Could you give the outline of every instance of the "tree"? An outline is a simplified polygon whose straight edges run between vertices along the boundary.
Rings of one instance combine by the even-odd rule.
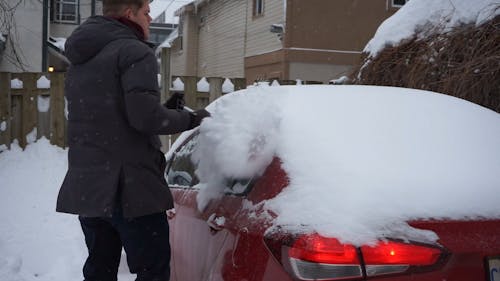
[[[16,11],[23,2],[28,1],[41,1],[39,0],[0,0],[0,30],[5,40],[6,47],[12,51],[9,53],[3,52],[3,59],[5,59],[21,70],[25,72],[27,65],[25,62],[25,58],[20,47],[18,43],[19,42],[16,25],[15,16]]]

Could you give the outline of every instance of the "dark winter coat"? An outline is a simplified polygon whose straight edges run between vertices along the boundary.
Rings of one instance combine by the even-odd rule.
[[[144,42],[140,40],[130,28],[116,20],[100,16],[96,16],[89,19],[75,30],[67,40],[65,47],[65,53],[71,64],[65,80],[65,94],[68,104],[68,153],[69,167],[58,196],[57,211],[82,215],[88,217],[111,216],[114,206],[122,206],[124,217],[135,217],[167,210],[173,207],[172,196],[163,177],[165,165],[164,155],[159,151],[160,143],[157,135],[178,133],[189,128],[190,116],[188,112],[167,109],[160,104],[157,76],[157,61],[151,48]]]

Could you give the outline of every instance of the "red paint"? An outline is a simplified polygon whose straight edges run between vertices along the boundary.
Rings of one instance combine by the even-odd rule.
[[[274,236],[266,243],[264,237],[265,232],[270,225],[269,218],[276,215],[263,210],[259,203],[274,197],[284,189],[288,183],[287,175],[280,166],[280,161],[276,158],[246,196],[224,195],[221,199],[210,202],[205,210],[199,211],[196,204],[197,189],[183,189],[171,188],[175,199],[177,215],[171,222],[172,256],[172,281],[208,281],[215,280],[279,281],[298,280],[291,277],[287,251],[300,235],[283,233]],[[411,222],[412,226],[436,232],[440,238],[438,247],[443,254],[438,261],[434,260],[436,252],[417,246],[413,249],[424,257],[416,261],[426,265],[436,262],[436,266],[425,267],[421,271],[417,265],[404,273],[351,280],[395,281],[487,281],[486,257],[500,256],[500,220],[485,220],[483,221],[437,221]],[[210,229],[207,221],[211,215],[225,218],[225,223],[221,230]],[[242,207],[250,202],[257,208],[250,210]],[[412,247],[401,246],[400,249],[412,251]],[[410,252],[408,262],[413,258]]]

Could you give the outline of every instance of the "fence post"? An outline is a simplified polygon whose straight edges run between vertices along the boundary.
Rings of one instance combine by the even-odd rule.
[[[198,78],[194,76],[182,76],[181,79],[183,80],[184,84],[184,90],[186,105],[190,108],[194,110],[198,109],[197,106],[197,86]]]
[[[64,91],[64,73],[51,73],[50,76],[51,83],[50,94],[50,140],[51,144],[56,145],[60,147],[65,147],[65,117],[64,110],[65,106]]]
[[[209,103],[213,102],[216,99],[222,96],[222,87],[224,80],[224,78],[216,77],[208,77],[209,87]]]
[[[169,96],[170,92],[170,87],[171,83],[170,78],[171,73],[170,72],[170,48],[165,48],[165,47],[161,49],[161,67],[160,71],[161,75],[161,102],[164,103]]]
[[[239,91],[237,90],[245,89],[246,87],[246,79],[244,78],[232,78],[230,79],[234,86],[234,91]]]
[[[0,145],[5,144],[9,149],[12,140],[11,137],[11,93],[10,89],[11,77],[10,73],[0,72]]]
[[[160,85],[161,91],[160,95],[162,104],[166,102],[170,95],[171,80],[170,65],[170,48],[165,47],[161,49],[160,57],[161,61],[160,67],[161,79]],[[169,136],[161,135],[159,137],[162,144],[162,148],[165,153],[169,149]]]
[[[37,139],[44,137],[50,141],[50,104],[45,112],[45,103],[47,100],[50,101],[50,86],[47,88],[43,87],[39,87],[39,89],[37,84],[38,96],[37,95],[38,102],[42,102],[42,104],[39,104],[37,118]],[[46,80],[50,78],[48,73],[40,73],[37,82],[38,83],[43,76]]]
[[[21,137],[19,141],[20,146],[24,149],[28,143],[27,138],[29,133],[33,132],[33,129],[37,127],[37,118],[38,114],[37,105],[37,73],[22,73],[21,75],[23,83],[24,93],[22,97],[22,103],[21,126]]]

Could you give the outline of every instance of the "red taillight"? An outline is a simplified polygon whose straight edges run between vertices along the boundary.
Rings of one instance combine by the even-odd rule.
[[[442,253],[440,249],[432,247],[410,244],[388,241],[390,242],[380,242],[376,245],[372,247],[370,246],[363,246],[361,249],[365,263],[369,265],[387,265],[402,264],[412,266],[421,266],[432,265],[436,263],[440,257]]]
[[[309,235],[304,235],[298,238],[289,250],[289,257],[312,262],[334,264],[359,264],[359,260],[355,246],[342,244],[336,239],[323,237],[317,234],[313,234]]]
[[[301,235],[292,245],[288,250],[289,263],[293,273],[299,280],[334,280],[359,279],[363,276],[360,262],[357,250],[353,245],[348,245],[340,243],[337,239],[324,237],[317,234]]]
[[[266,243],[271,251],[282,263],[288,271],[300,280],[359,280],[365,277],[433,270],[442,259],[444,253],[442,249],[434,246],[399,242],[393,241],[379,242],[373,246],[362,246],[358,248],[349,244],[343,244],[337,239],[324,237],[315,233],[301,236],[294,239],[290,236],[266,237]]]
[[[442,250],[431,246],[424,245],[420,245],[398,242],[391,241],[387,242],[380,242],[374,246],[362,246],[361,249],[365,265],[365,269],[367,276],[372,276],[407,272],[411,268],[415,268],[424,269],[437,263],[443,253]]]

